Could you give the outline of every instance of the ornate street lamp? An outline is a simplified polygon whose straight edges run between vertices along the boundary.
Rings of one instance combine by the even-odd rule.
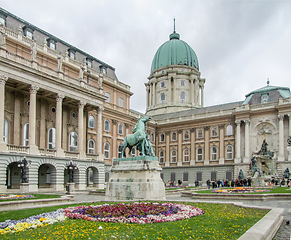
[[[75,165],[74,166],[71,160],[70,163],[68,166],[69,181],[69,183],[73,183],[73,181],[74,169],[78,169],[77,168]]]
[[[23,159],[18,162],[18,167],[21,168],[21,183],[28,183],[27,174],[29,166],[30,168],[31,163],[30,159],[28,162],[26,159],[26,157],[23,158]]]

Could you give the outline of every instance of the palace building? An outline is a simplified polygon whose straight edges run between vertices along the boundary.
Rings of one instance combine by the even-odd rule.
[[[112,66],[33,25],[5,10],[0,7],[0,127],[0,135],[4,137],[0,139],[0,191],[4,193],[8,189],[18,189],[21,185],[21,164],[24,158],[28,161],[27,179],[29,191],[44,191],[48,190],[63,191],[69,180],[69,167],[73,167],[73,180],[77,190],[85,190],[91,188],[103,188],[110,176],[110,169],[114,158],[121,158],[121,145],[125,136],[132,132],[138,118],[144,114],[130,109],[130,98],[133,94],[129,86],[119,81]],[[195,180],[205,182],[209,179],[232,179],[237,177],[241,168],[246,176],[249,170],[252,154],[259,151],[263,140],[267,141],[269,150],[273,151],[278,173],[281,178],[285,169],[290,166],[291,156],[287,150],[287,139],[291,134],[291,93],[288,87],[265,86],[246,94],[246,98],[241,101],[214,106],[204,107],[204,88],[206,81],[199,71],[198,59],[193,49],[185,42],[180,39],[180,35],[174,30],[169,39],[159,48],[154,56],[151,67],[151,73],[145,86],[147,109],[145,114],[153,117],[147,128],[156,155],[163,170],[162,177],[165,182],[182,180],[184,185],[193,185]],[[133,148],[133,155],[138,155],[138,151]]]

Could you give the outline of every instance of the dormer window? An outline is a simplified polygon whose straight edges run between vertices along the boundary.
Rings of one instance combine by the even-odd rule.
[[[92,60],[88,58],[87,57],[86,62],[87,66],[91,68],[92,68]]]
[[[73,49],[69,49],[69,56],[70,58],[75,60],[76,58],[76,51],[72,50]]]
[[[33,30],[31,28],[25,27],[24,26],[23,31],[24,34],[27,38],[32,39],[33,39]]]
[[[6,17],[7,16],[0,14],[0,27],[1,25],[6,26]]]
[[[51,39],[47,39],[47,45],[50,49],[55,50],[56,50],[56,42],[55,41]]]
[[[261,97],[261,103],[265,103],[269,102],[269,94],[262,94]]]

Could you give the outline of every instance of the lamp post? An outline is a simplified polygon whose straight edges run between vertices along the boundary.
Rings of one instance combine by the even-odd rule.
[[[75,185],[74,180],[74,169],[78,169],[77,168],[74,164],[73,166],[73,162],[71,160],[69,166],[68,164],[68,169],[69,181],[66,187],[67,194],[69,194],[73,192],[74,192]]]
[[[18,167],[21,168],[21,183],[28,183],[27,174],[28,168],[30,167],[31,163],[31,161],[27,161],[25,156],[23,159],[18,162]]]

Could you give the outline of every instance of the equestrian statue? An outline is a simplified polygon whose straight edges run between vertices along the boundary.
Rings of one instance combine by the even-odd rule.
[[[131,157],[131,151],[134,146],[136,146],[136,149],[140,151],[140,156],[155,156],[152,146],[149,140],[148,135],[145,130],[146,130],[146,128],[145,123],[151,119],[151,117],[140,117],[137,122],[134,129],[132,130],[132,134],[128,134],[125,138],[122,145],[122,158],[126,158],[126,154],[125,152],[126,148],[129,148],[129,154]]]

